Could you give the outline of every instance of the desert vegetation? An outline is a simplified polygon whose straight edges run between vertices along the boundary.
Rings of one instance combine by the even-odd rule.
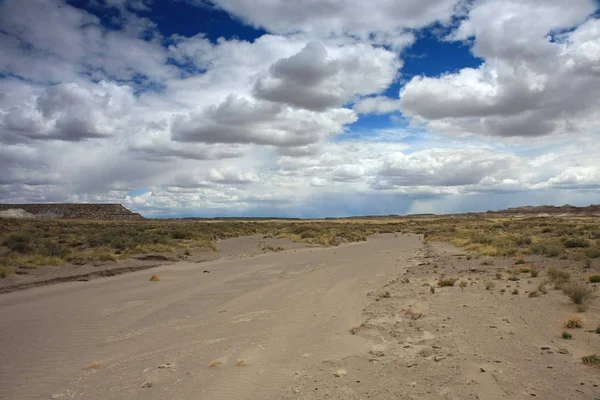
[[[45,265],[80,264],[91,262],[109,262],[134,255],[203,247],[215,249],[216,240],[255,234],[324,246],[336,246],[343,243],[362,241],[374,233],[419,233],[427,240],[445,241],[457,246],[481,258],[480,265],[493,265],[493,257],[499,256],[514,257],[522,272],[529,271],[533,277],[537,273],[524,265],[527,255],[540,255],[583,261],[587,267],[600,256],[600,223],[594,218],[489,218],[464,216],[458,217],[417,219],[351,219],[303,221],[234,221],[154,220],[127,221],[31,220],[0,220],[0,277],[5,277],[19,268],[34,268]],[[553,284],[560,286],[569,280],[560,274],[550,276]]]

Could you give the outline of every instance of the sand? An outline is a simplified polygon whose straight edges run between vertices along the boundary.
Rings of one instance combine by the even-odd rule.
[[[59,283],[0,295],[0,399],[452,399],[518,399],[535,397],[547,399],[592,399],[600,390],[600,369],[581,365],[580,356],[600,351],[600,336],[590,331],[600,322],[598,298],[583,315],[584,329],[573,330],[574,340],[560,339],[561,323],[575,308],[559,290],[531,299],[527,294],[544,276],[519,281],[520,294],[510,295],[517,283],[498,280],[494,290],[486,291],[483,282],[492,278],[501,265],[482,267],[477,260],[459,259],[454,249],[445,245],[428,245],[415,235],[375,235],[366,242],[331,248],[299,248],[276,252],[256,251],[256,238],[230,242],[224,258],[200,263],[187,261],[100,279]],[[430,288],[441,271],[470,282],[463,291],[458,287],[437,288],[432,295]],[[150,275],[157,275],[161,281],[149,282]],[[511,285],[503,295],[499,289]]]

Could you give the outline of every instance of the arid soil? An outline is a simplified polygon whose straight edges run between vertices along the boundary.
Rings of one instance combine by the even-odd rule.
[[[600,391],[600,369],[582,364],[581,356],[600,352],[600,335],[593,332],[600,323],[600,300],[595,297],[581,315],[584,328],[570,329],[572,340],[561,339],[563,324],[577,309],[562,292],[549,287],[546,295],[528,297],[546,277],[547,266],[569,269],[574,280],[583,280],[587,274],[598,271],[598,264],[587,270],[571,261],[528,258],[527,264],[541,269],[538,277],[521,274],[518,281],[506,280],[513,260],[494,259],[494,265],[481,265],[484,259],[471,258],[446,244],[423,242],[419,236],[386,234],[369,237],[368,241],[331,248],[291,248],[278,252],[263,250],[260,238],[240,238],[226,241],[220,253],[223,258],[210,261],[186,260],[147,270],[83,282],[64,282],[0,295],[0,399],[427,399],[593,399]],[[459,278],[455,287],[436,287],[440,275]],[[487,281],[494,281],[494,288],[486,290]],[[161,281],[148,282],[154,273]]]

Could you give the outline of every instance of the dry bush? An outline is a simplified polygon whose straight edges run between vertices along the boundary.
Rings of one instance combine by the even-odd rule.
[[[554,284],[556,288],[560,288],[568,282],[569,282],[571,277],[569,272],[557,269],[556,267],[551,267],[547,269],[547,273],[550,279],[550,282]]]
[[[591,355],[584,356],[580,359],[582,359],[583,364],[598,367],[600,367],[600,358],[597,354],[593,354]]]
[[[160,279],[157,275],[152,275],[149,279],[149,281],[153,282],[157,282],[161,280]]]
[[[458,280],[458,278],[450,277],[441,277],[438,281],[438,286],[443,287],[454,286],[455,284]]]
[[[593,293],[592,289],[582,283],[577,284],[573,284],[565,285],[562,290],[564,294],[565,294],[572,300],[574,304],[579,305],[584,305],[591,297]]]
[[[389,290],[383,290],[377,293],[377,299],[390,298],[393,296]]]
[[[236,368],[237,367],[244,367],[249,365],[244,361],[246,360],[240,359],[235,363]]]
[[[485,289],[487,290],[491,290],[495,287],[495,283],[491,281],[487,281],[485,284]]]
[[[567,328],[573,329],[576,328],[582,328],[582,326],[583,326],[581,317],[580,317],[576,315],[571,315],[564,325]]]
[[[538,286],[538,291],[544,294],[547,294],[547,287],[546,287],[548,283],[545,279],[544,281],[540,282],[540,284]]]
[[[531,277],[537,277],[539,274],[539,270],[535,268],[531,268],[530,273]]]
[[[222,367],[223,363],[219,360],[214,360],[207,366],[210,368],[218,368]]]

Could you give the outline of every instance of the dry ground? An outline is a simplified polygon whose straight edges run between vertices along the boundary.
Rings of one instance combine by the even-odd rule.
[[[593,331],[600,322],[600,298],[594,297],[581,315],[584,327],[567,330],[574,336],[571,340],[562,339],[563,324],[577,309],[563,293],[549,285],[546,295],[528,297],[547,277],[549,266],[570,271],[572,281],[584,282],[588,275],[599,272],[597,263],[586,269],[584,263],[525,254],[524,263],[541,271],[536,278],[516,270],[513,257],[489,259],[469,255],[447,244],[423,241],[419,235],[386,234],[370,236],[368,241],[330,248],[299,248],[282,251],[262,250],[262,237],[232,239],[222,251],[223,259],[200,263],[185,261],[152,269],[161,281],[148,283],[149,270],[85,282],[70,282],[0,295],[0,398],[13,399],[158,399],[519,399],[535,397],[546,399],[593,399],[600,391],[600,369],[582,364],[581,356],[600,353],[600,336]],[[441,275],[459,278],[454,287],[436,287]],[[492,290],[484,288],[489,281],[495,283]]]

